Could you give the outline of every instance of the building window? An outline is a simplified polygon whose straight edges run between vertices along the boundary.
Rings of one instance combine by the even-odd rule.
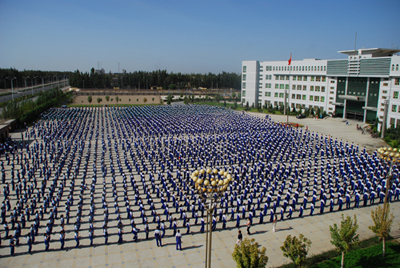
[[[284,89],[285,84],[284,86],[284,84],[280,84],[280,89]]]
[[[394,84],[395,85],[399,85],[399,78],[396,78]]]
[[[275,84],[275,89],[279,89],[279,84]]]
[[[296,86],[294,85],[292,85],[292,90],[296,90]]]
[[[246,89],[246,82],[243,82],[242,85],[242,89]]]
[[[244,90],[242,90],[242,97],[246,97],[246,91]]]
[[[271,88],[271,84],[270,83],[266,83],[265,86],[265,88]]]
[[[295,76],[293,76],[293,81],[296,81],[297,77]]]
[[[310,86],[310,91],[314,91],[314,86]]]
[[[394,66],[396,65],[392,64],[391,72],[392,71],[394,71]]]
[[[316,77],[316,82],[320,82],[321,81],[321,77],[319,76]]]
[[[243,76],[242,80],[245,81],[246,81],[246,74],[243,74]],[[262,77],[261,78],[262,80]]]
[[[383,83],[383,86],[388,86],[388,83]]]
[[[267,97],[271,97],[271,92],[265,92],[265,96]]]
[[[289,84],[286,84],[285,87],[285,89],[289,89]]]
[[[307,81],[307,76],[303,76],[303,81]]]
[[[297,90],[301,90],[302,86],[301,85],[297,85]]]
[[[302,100],[306,100],[306,95],[302,95]]]
[[[247,66],[243,66],[243,73],[246,73],[247,69]]]
[[[393,95],[394,100],[395,99],[398,99],[399,95],[399,92],[397,91],[395,91]]]
[[[303,91],[306,91],[307,90],[307,86],[305,85],[303,85]]]
[[[318,102],[319,100],[319,96],[315,96],[314,99],[314,101]]]
[[[311,101],[313,101],[313,96],[311,94],[309,97],[310,102]]]
[[[275,97],[276,99],[278,97],[278,93],[276,91],[274,95]]]
[[[302,81],[302,76],[298,76],[297,79],[298,81]]]
[[[399,71],[399,64],[396,64],[396,71]]]
[[[326,71],[326,66],[324,66],[324,71]]]
[[[315,89],[316,92],[320,92],[320,86],[316,86]]]
[[[325,86],[322,86],[321,88],[321,92],[325,92]]]
[[[326,82],[326,77],[323,76],[322,78],[322,82]]]
[[[324,102],[325,101],[325,97],[321,96],[321,102]]]
[[[313,76],[311,76],[311,81],[315,81],[315,77]]]
[[[290,99],[295,99],[295,94],[292,94],[292,98]]]
[[[289,76],[285,76],[285,80],[289,80]]]
[[[392,105],[392,112],[396,112],[397,110],[397,105]]]
[[[296,99],[301,100],[301,94],[297,94],[296,97]]]
[[[284,98],[284,93],[279,93],[279,98]]]

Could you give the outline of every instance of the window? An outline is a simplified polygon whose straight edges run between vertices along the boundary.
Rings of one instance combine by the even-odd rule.
[[[306,100],[306,95],[302,95],[302,100]]]
[[[280,80],[285,80],[285,76],[280,76]]]
[[[316,82],[320,82],[321,81],[321,77],[319,76],[316,77]]]
[[[314,86],[310,86],[310,91],[314,91]]]
[[[383,86],[388,86],[388,83],[383,83]]]
[[[302,76],[298,76],[297,79],[298,81],[302,81]]]
[[[397,91],[395,91],[393,95],[394,100],[395,99],[398,99],[399,95],[399,92]]]
[[[247,69],[247,66],[243,66],[243,73],[246,73]]]
[[[314,99],[314,101],[318,102],[319,100],[319,96],[315,96]]]
[[[284,98],[284,93],[279,93],[279,98]]]
[[[266,83],[265,86],[265,88],[271,88],[271,84],[270,83]]]
[[[326,77],[323,76],[322,78],[322,82],[326,82]]]
[[[297,90],[301,90],[302,86],[301,85],[297,85]]]
[[[315,89],[316,92],[320,92],[320,86],[316,86]]]
[[[292,94],[292,99],[295,99],[295,94]]]
[[[303,81],[307,81],[307,76],[303,76]]]
[[[331,80],[330,83],[335,83],[335,80]]]
[[[392,71],[394,71],[394,66],[396,65],[392,64],[391,72]]]
[[[267,97],[271,97],[271,92],[265,92],[265,96]]]
[[[315,77],[313,76],[311,76],[311,81],[315,81]]]
[[[259,80],[263,80],[263,76],[261,76],[260,75]]]
[[[395,85],[399,85],[399,78],[396,78],[394,84]]]
[[[325,86],[322,86],[321,88],[321,92],[325,92]]]
[[[280,84],[280,89],[284,89],[284,84]]]
[[[397,110],[397,105],[392,105],[392,112],[396,112]]]
[[[324,71],[326,71],[326,66],[324,66]]]
[[[242,90],[242,97],[245,97],[246,95],[246,91],[244,90]]]
[[[303,85],[303,91],[306,91],[307,90],[307,86],[305,85]]]
[[[242,89],[246,89],[246,82],[243,82],[242,85]]]
[[[301,94],[297,94],[296,97],[296,99],[301,100]]]
[[[292,90],[296,90],[296,85],[292,85]]]
[[[296,78],[298,77],[294,76],[293,77],[293,81],[296,81]]]
[[[276,91],[274,95],[275,97],[276,99],[278,97],[278,93]]]
[[[279,84],[275,84],[275,89],[279,89]]]
[[[275,80],[279,80],[279,76],[275,75]]]
[[[311,94],[309,97],[310,102],[311,101],[313,101],[313,96]]]
[[[324,102],[325,101],[325,97],[322,96],[321,98],[321,102]]]
[[[396,71],[399,71],[399,64],[396,64]]]
[[[285,80],[289,80],[289,76],[285,76]]]
[[[285,89],[289,89],[289,84],[286,84],[285,87]]]
[[[243,76],[242,80],[245,81],[246,81],[246,74],[243,74]]]

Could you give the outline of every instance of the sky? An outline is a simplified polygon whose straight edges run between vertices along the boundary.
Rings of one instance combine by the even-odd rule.
[[[118,0],[112,1],[62,0],[0,0],[0,68],[15,68],[19,70],[76,71],[89,72],[92,67],[96,69],[100,66],[107,72],[118,72],[124,69],[128,72],[140,71],[167,70],[168,72],[199,73],[241,72],[241,64],[243,60],[273,61],[278,60],[288,60],[291,52],[293,61],[306,58],[331,59],[346,58],[337,51],[355,49],[355,36],[357,31],[356,48],[393,48],[400,47],[400,17],[398,13],[400,6],[400,0],[362,1],[332,0],[309,1],[305,0],[281,1],[183,0]]]

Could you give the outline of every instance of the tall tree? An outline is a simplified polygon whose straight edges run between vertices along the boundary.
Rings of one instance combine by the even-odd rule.
[[[88,96],[87,99],[90,104],[92,101],[92,96]]]
[[[385,240],[389,237],[392,224],[393,223],[394,215],[390,213],[389,205],[387,205],[387,207],[386,211],[380,206],[378,206],[375,210],[371,211],[371,216],[374,223],[374,225],[368,227],[371,231],[375,233],[382,241],[383,245],[382,253],[382,257],[385,257]]]
[[[311,241],[302,234],[301,233],[299,237],[288,235],[285,240],[283,246],[280,247],[283,252],[283,256],[291,259],[296,266],[300,267],[304,264],[310,247],[312,243]]]
[[[335,223],[332,228],[330,225],[331,243],[335,246],[337,251],[342,253],[341,267],[344,268],[344,263],[345,253],[358,244],[359,239],[359,235],[356,233],[359,227],[357,221],[355,214],[354,216],[354,220],[349,216],[344,217],[343,213],[341,216],[342,218],[341,225],[340,229]]]

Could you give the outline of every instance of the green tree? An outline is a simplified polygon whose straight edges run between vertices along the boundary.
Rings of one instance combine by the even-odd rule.
[[[343,213],[341,216],[342,218],[341,225],[340,229],[335,223],[332,228],[332,226],[330,226],[331,243],[336,247],[336,251],[341,252],[342,254],[341,267],[344,268],[344,263],[345,253],[358,244],[359,239],[359,235],[357,234],[358,226],[356,217],[354,214],[354,220],[349,216],[344,217]]]
[[[88,98],[87,99],[90,104],[92,101],[92,96],[88,96]]]
[[[283,256],[289,258],[293,261],[296,266],[301,267],[305,262],[310,246],[313,243],[301,233],[298,238],[295,236],[288,235],[285,240],[283,245],[279,248],[283,251]]]
[[[249,102],[246,102],[245,110],[247,110],[245,111],[249,110]]]
[[[183,100],[184,102],[184,104],[188,104],[189,102],[189,100],[187,96],[185,96]]]
[[[264,246],[260,251],[259,245],[254,238],[250,240],[246,238],[239,244],[241,245],[236,244],[232,256],[236,263],[238,268],[261,268],[266,267],[268,262],[268,258],[266,255],[266,249]]]
[[[145,104],[147,102],[147,98],[144,98],[143,101]]]
[[[170,94],[167,96],[167,104],[170,105],[172,101],[173,96]]]
[[[169,87],[170,90],[172,90],[176,89],[176,85],[174,84],[170,84]]]
[[[391,228],[393,222],[394,216],[393,214],[390,214],[390,209],[388,204],[387,207],[386,211],[380,206],[378,206],[375,210],[371,211],[371,215],[374,225],[368,227],[371,231],[377,235],[383,243],[383,246],[382,257],[385,257],[385,240],[389,237]]]
[[[224,107],[226,107],[226,100],[224,100]]]
[[[115,98],[115,99],[118,107],[118,101],[119,103],[120,99],[117,95]]]
[[[102,100],[102,98],[98,97],[97,100],[97,101],[99,105]]]
[[[234,91],[232,94],[232,98],[235,99],[236,97],[236,93]]]
[[[233,108],[236,109],[238,107],[237,102],[235,99]]]
[[[105,96],[106,101],[109,102],[110,98],[110,96],[106,95],[108,96]]]

